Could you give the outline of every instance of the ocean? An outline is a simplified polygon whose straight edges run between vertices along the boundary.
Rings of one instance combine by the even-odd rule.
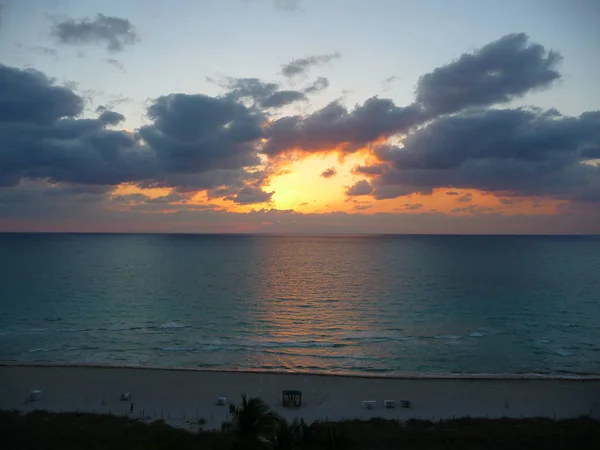
[[[488,374],[502,376],[537,374],[563,376],[600,375],[600,237],[578,236],[430,236],[194,235],[26,234],[0,234],[0,361],[114,365],[177,368],[251,370],[387,376],[440,376]]]

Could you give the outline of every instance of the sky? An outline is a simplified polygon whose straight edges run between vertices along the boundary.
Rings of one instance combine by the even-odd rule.
[[[600,0],[480,0],[228,0],[178,1],[4,0],[0,12],[0,231],[247,233],[485,233],[600,234],[600,43]]]

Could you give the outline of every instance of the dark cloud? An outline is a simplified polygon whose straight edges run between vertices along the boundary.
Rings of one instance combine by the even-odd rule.
[[[123,72],[126,72],[126,70],[123,64],[119,61],[113,58],[109,58],[105,60],[108,64],[114,67]]]
[[[264,108],[278,108],[302,100],[306,100],[306,96],[302,93],[297,91],[286,90],[284,91],[279,91],[274,93],[268,97],[260,101],[259,105]]]
[[[313,66],[321,66],[330,62],[341,58],[339,51],[331,54],[315,55],[302,58],[296,59],[282,66],[281,73],[285,76],[290,78],[293,77],[306,74]]]
[[[274,0],[274,7],[279,10],[289,12],[297,11],[301,10],[301,5],[303,0]]]
[[[370,204],[356,204],[352,207],[355,211],[359,211],[366,210],[372,208],[372,205]]]
[[[555,111],[544,111],[537,109],[480,110],[439,118],[426,127],[412,133],[403,141],[404,148],[384,146],[376,151],[380,159],[390,164],[384,173],[372,180],[376,196],[380,198],[383,192],[389,193],[389,186],[395,186],[400,190],[422,191],[451,186],[464,189],[471,188],[515,196],[548,196],[561,199],[600,200],[600,168],[581,163],[587,159],[585,149],[600,146],[600,112],[589,112],[576,117],[561,116]]]
[[[334,177],[337,173],[336,169],[332,167],[331,167],[322,172],[320,176],[324,178],[329,178]]]
[[[383,81],[383,84],[389,84],[400,79],[400,77],[396,76],[391,76],[387,78]]]
[[[467,193],[461,196],[456,199],[456,202],[461,203],[468,203],[472,201],[472,193]]]
[[[260,163],[254,147],[254,142],[262,136],[261,123],[264,117],[251,111],[243,105],[227,98],[217,98],[201,95],[173,94],[157,98],[148,108],[148,117],[153,121],[152,125],[143,126],[138,133],[150,147],[155,151],[161,166],[169,171],[187,173],[200,172],[217,168],[223,169],[257,165]]]
[[[444,114],[460,112],[470,108],[509,101],[536,89],[547,87],[560,76],[555,68],[561,58],[556,52],[546,50],[543,46],[530,42],[525,34],[512,34],[499,39],[472,53],[463,55],[457,60],[421,77],[418,83],[415,102],[405,107],[395,105],[392,100],[372,97],[351,111],[337,101],[310,115],[302,117],[298,116],[284,117],[270,124],[265,131],[268,139],[264,146],[264,152],[269,155],[276,155],[291,150],[314,151],[341,150],[350,152],[383,138],[406,133]],[[307,58],[294,61],[284,68],[284,73],[290,76],[304,71],[307,67],[330,60],[336,54]]]
[[[367,195],[371,194],[373,189],[370,184],[367,180],[360,180],[346,190],[346,196],[358,196]]]
[[[305,117],[297,116],[287,116],[273,122],[264,130],[268,140],[263,147],[263,152],[269,155],[277,155],[293,149],[299,149],[306,152],[311,152],[338,149],[347,152],[353,152],[379,138],[406,131],[412,126],[419,121],[420,110],[414,106],[404,107],[397,107],[392,100],[372,97],[351,111],[338,102],[333,102],[312,114]]]
[[[246,186],[236,194],[225,199],[230,200],[238,204],[252,204],[268,202],[270,201],[274,193],[275,192],[267,192],[258,187]]]
[[[453,196],[461,195],[459,194],[461,193],[454,191],[450,191],[446,192],[446,195]]]
[[[424,205],[420,203],[410,204],[406,203],[408,204],[404,204],[405,209],[408,210],[417,210],[422,208],[423,206]]]
[[[122,114],[109,110],[103,106],[96,108],[96,112],[100,114],[98,120],[107,125],[116,125],[125,120],[125,118]]]
[[[456,112],[470,106],[481,106],[510,101],[532,90],[547,87],[561,76],[555,68],[562,57],[554,51],[548,51],[539,44],[529,42],[527,35],[520,33],[505,36],[469,54],[464,54],[457,60],[445,66],[440,67],[420,78],[417,85],[416,99],[431,116]]]
[[[139,40],[138,36],[132,23],[126,19],[98,14],[94,19],[84,18],[79,20],[69,19],[54,25],[52,29],[52,34],[57,38],[59,43],[64,44],[104,44],[110,52],[118,52],[124,50],[125,46],[133,44]]]
[[[356,174],[362,174],[370,176],[383,174],[388,166],[385,164],[375,164],[371,165],[357,165],[353,167],[352,172]]]
[[[293,103],[299,101],[303,101],[307,100],[306,95],[302,92],[290,90],[279,90],[280,85],[276,83],[266,82],[256,78],[228,78],[220,85],[228,90],[227,97],[236,100],[250,99],[255,106],[262,108],[279,108]]]
[[[151,122],[133,133],[107,129],[118,124],[126,118],[122,115],[105,107],[97,108],[98,117],[94,119],[77,118],[83,111],[83,100],[67,88],[55,86],[52,81],[39,72],[21,70],[0,66],[0,151],[0,185],[7,186],[19,184],[22,180],[39,179],[55,182],[103,185],[114,185],[125,182],[134,183],[142,187],[176,187],[182,190],[215,189],[224,185],[241,202],[248,203],[253,196],[245,188],[249,182],[259,186],[266,174],[251,169],[261,163],[255,145],[262,135],[263,115],[229,98],[217,98],[200,95],[173,94],[155,99],[148,108],[148,116]],[[260,198],[255,188],[252,192],[255,198]]]
[[[312,84],[304,89],[303,92],[307,94],[311,94],[320,92],[326,89],[330,84],[328,78],[324,77],[318,77]]]
[[[51,123],[59,119],[70,116],[75,116],[83,112],[84,100],[67,88],[53,85],[48,77],[41,72],[31,69],[22,70],[0,65],[0,123],[10,123],[27,122],[41,124]]]
[[[457,208],[451,210],[452,213],[458,213],[479,214],[486,214],[493,213],[495,209],[488,207],[482,207],[475,205],[468,205],[470,206]]]
[[[57,57],[58,53],[56,49],[44,46],[35,46],[31,47],[28,47],[27,50],[36,53],[43,55],[45,55]]]

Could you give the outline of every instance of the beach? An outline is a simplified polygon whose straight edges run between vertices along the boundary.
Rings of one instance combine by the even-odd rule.
[[[217,397],[226,397],[228,403],[238,404],[242,394],[261,397],[276,412],[289,419],[302,418],[306,421],[383,418],[405,420],[413,418],[433,420],[467,417],[498,418],[503,416],[516,418],[527,417],[570,418],[582,415],[600,416],[600,377],[586,379],[466,377],[422,378],[385,378],[321,375],[112,367],[29,365],[2,365],[0,369],[0,409],[15,409],[26,412],[38,409],[58,412],[73,411],[116,414],[150,421],[161,419],[174,426],[196,429],[198,420],[205,420],[204,429],[218,429],[228,417],[228,406],[216,405]],[[298,390],[302,392],[302,406],[298,408],[283,408],[282,403],[282,390]],[[41,400],[27,401],[31,390],[41,390]],[[384,400],[395,400],[397,408],[384,408]],[[372,410],[363,406],[362,401],[376,401]],[[410,400],[411,408],[401,408],[401,400]],[[123,393],[131,393],[131,398],[125,401],[120,399]]]

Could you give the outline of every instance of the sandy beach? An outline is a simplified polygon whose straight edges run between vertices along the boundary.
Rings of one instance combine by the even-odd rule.
[[[0,409],[67,411],[79,411],[116,414],[149,420],[163,419],[172,425],[196,429],[192,423],[204,418],[206,429],[219,428],[228,415],[228,407],[216,405],[216,397],[226,397],[229,403],[238,403],[242,394],[261,397],[278,413],[289,419],[303,418],[307,421],[316,420],[367,419],[375,417],[404,420],[412,418],[437,419],[460,417],[548,417],[565,418],[591,414],[595,417],[600,416],[600,379],[504,379],[482,378],[457,379],[451,378],[375,378],[313,375],[101,367],[61,366],[28,366],[0,365]],[[281,407],[281,390],[302,390],[302,407],[293,409]],[[35,389],[43,391],[40,401],[27,402],[30,391]],[[384,408],[383,400],[396,400],[398,408]],[[377,402],[370,411],[362,406],[364,400]],[[411,408],[400,408],[400,400],[410,400]],[[131,392],[131,401],[121,401],[120,395]]]

